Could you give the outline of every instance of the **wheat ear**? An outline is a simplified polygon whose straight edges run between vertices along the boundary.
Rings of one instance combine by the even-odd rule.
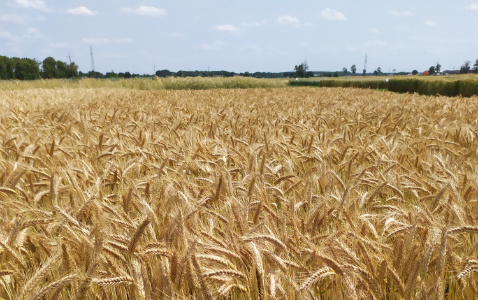
[[[67,284],[71,281],[76,280],[79,278],[79,274],[69,274],[71,275],[67,275],[60,279],[56,281],[51,283],[45,287],[39,290],[32,298],[32,300],[37,300],[41,299],[52,292],[56,291],[61,288]]]

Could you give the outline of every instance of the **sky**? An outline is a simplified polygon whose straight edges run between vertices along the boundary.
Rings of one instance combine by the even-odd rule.
[[[383,72],[423,71],[439,62],[443,69],[458,69],[468,60],[473,65],[478,57],[478,0],[392,0],[388,1],[324,0],[298,0],[294,1],[272,0],[175,0],[171,1],[153,0],[128,1],[122,0],[0,0],[0,55],[11,57],[27,57],[41,61],[50,56],[58,60],[75,62],[84,73],[92,70],[90,46],[93,52],[95,70],[101,72],[126,72],[151,75],[155,70],[225,70],[235,72],[275,72],[292,71],[294,66],[306,61],[311,71],[336,71],[356,65],[358,72],[363,71],[365,58],[367,54],[367,71],[373,71],[380,67]]]

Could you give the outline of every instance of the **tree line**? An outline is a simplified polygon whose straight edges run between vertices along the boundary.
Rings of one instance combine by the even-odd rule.
[[[246,72],[242,73],[238,73],[226,71],[185,71],[181,70],[177,72],[172,72],[168,70],[157,70],[154,75],[146,74],[142,75],[128,72],[123,72],[115,73],[114,71],[103,73],[95,71],[91,71],[84,73],[78,70],[78,66],[73,62],[68,63],[48,57],[41,61],[28,58],[23,58],[0,56],[0,80],[10,80],[14,79],[21,80],[49,79],[58,78],[80,78],[84,77],[95,78],[110,78],[108,79],[125,78],[151,77],[155,76],[162,77],[228,77],[239,76],[261,78],[279,78],[284,77],[286,73],[282,72],[275,73],[271,72],[256,72],[252,73]]]
[[[41,62],[34,59],[13,57],[0,56],[0,79],[5,80],[13,79],[24,80],[33,80],[43,78],[73,78],[78,77],[78,67],[74,62],[68,63],[57,60],[51,57],[47,57]]]
[[[314,72],[308,71],[309,67],[306,60],[293,68],[295,72],[270,72],[238,73],[226,71],[184,71],[172,72],[168,70],[157,70],[154,75],[143,74],[143,75],[126,72],[115,73],[114,71],[103,73],[92,71],[86,73],[78,72],[78,66],[73,62],[68,63],[48,57],[42,61],[38,61],[34,59],[0,56],[0,80],[9,80],[13,79],[24,80],[63,78],[76,78],[80,77],[99,78],[126,78],[149,77],[155,76],[160,77],[228,77],[239,76],[260,78],[305,77],[315,77]],[[472,70],[478,74],[478,58],[473,66],[470,61],[465,61],[458,72],[464,74],[468,73]],[[353,76],[357,75],[357,69],[355,65],[351,65],[350,71],[345,66],[340,74],[346,76],[350,74]],[[441,72],[441,66],[437,61],[436,65],[430,67],[428,73],[431,75]],[[339,71],[333,73],[327,73],[327,71],[319,76],[339,77]],[[372,72],[376,76],[383,75],[381,68],[379,67]],[[411,73],[415,75],[419,73],[416,69]],[[362,73],[365,77],[367,71],[364,69]]]

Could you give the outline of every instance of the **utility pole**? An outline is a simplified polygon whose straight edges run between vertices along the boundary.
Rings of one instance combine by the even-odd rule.
[[[71,59],[72,55],[71,57],[70,52],[68,52],[68,56],[67,57],[69,60],[70,66],[72,62]]]
[[[367,63],[367,52],[365,56],[364,66],[363,75],[365,76],[366,75]]]
[[[90,48],[91,64],[91,68],[94,73],[95,71],[95,67],[94,62],[93,53],[91,45],[90,44]]]

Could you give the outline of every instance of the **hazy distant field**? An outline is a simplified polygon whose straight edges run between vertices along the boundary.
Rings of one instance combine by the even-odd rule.
[[[280,88],[140,91],[127,86],[100,87],[93,81],[89,87],[62,85],[30,89],[15,83],[1,83],[0,100],[0,297],[7,299],[172,299],[276,299],[349,299],[366,298],[389,299],[473,299],[478,297],[478,120],[478,98],[431,97],[354,89],[306,88]]]

